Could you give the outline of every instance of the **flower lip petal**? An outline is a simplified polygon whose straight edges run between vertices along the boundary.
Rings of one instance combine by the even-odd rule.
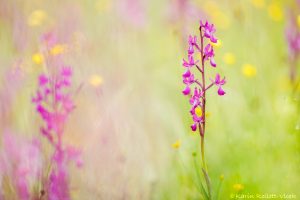
[[[186,72],[184,72],[182,76],[185,78],[192,76],[191,75],[191,73],[189,69],[187,69]]]
[[[196,131],[197,129],[197,124],[195,123],[191,125],[191,127],[192,131]]]
[[[223,90],[221,86],[220,86],[218,90],[218,95],[222,96],[226,94],[224,90]]]
[[[210,40],[212,43],[217,43],[218,39],[216,38],[214,37],[216,36],[211,35]]]
[[[210,63],[212,67],[216,67],[216,64],[213,57],[210,58]]]
[[[181,92],[185,95],[191,94],[190,93],[190,87],[189,86],[185,86],[187,87]]]

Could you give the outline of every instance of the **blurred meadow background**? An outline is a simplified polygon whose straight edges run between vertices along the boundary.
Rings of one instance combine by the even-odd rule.
[[[288,35],[291,31],[300,32],[300,2],[285,0],[88,0],[0,0],[0,153],[7,163],[14,157],[10,155],[11,149],[15,154],[22,154],[21,142],[35,139],[41,142],[42,158],[33,163],[32,156],[23,155],[11,167],[38,165],[44,170],[49,163],[51,147],[40,132],[42,122],[32,101],[38,87],[38,78],[41,73],[47,73],[52,66],[48,65],[44,49],[43,38],[50,34],[56,39],[49,52],[54,59],[58,58],[73,69],[72,91],[78,91],[74,97],[75,108],[67,120],[63,137],[64,144],[72,145],[81,151],[82,166],[68,168],[71,199],[113,199],[157,199],[168,200],[203,199],[197,187],[198,178],[197,173],[200,169],[200,136],[190,130],[191,121],[188,99],[182,95],[182,58],[186,57],[188,34],[198,34],[199,19],[207,19],[217,27],[216,36],[222,41],[215,50],[217,69],[211,73],[219,72],[226,76],[226,96],[218,97],[214,90],[207,94],[207,107],[206,157],[213,188],[219,191],[219,199],[226,200],[237,194],[293,194],[296,199],[300,199],[300,89],[298,85],[299,73],[297,59],[300,48],[291,48]],[[17,194],[8,196],[14,177],[2,169],[0,173],[1,199],[23,199]],[[16,145],[5,145],[5,134],[16,139]],[[10,179],[11,184],[5,184]]]

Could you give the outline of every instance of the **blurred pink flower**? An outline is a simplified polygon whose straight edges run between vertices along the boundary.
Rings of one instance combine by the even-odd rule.
[[[75,107],[70,95],[67,91],[71,85],[71,81],[72,69],[69,67],[62,66],[59,73],[52,75],[41,74],[39,77],[39,88],[36,93],[35,97],[32,98],[32,102],[36,105],[36,109],[44,121],[46,126],[41,126],[42,134],[46,136],[51,143],[53,143],[53,138],[57,138],[57,142],[61,140],[61,136],[63,131],[64,125],[69,115]]]
[[[293,10],[289,10],[287,18],[287,24],[285,30],[285,34],[288,50],[288,59],[290,67],[290,78],[292,83],[296,82],[297,70],[297,61],[299,57],[300,53],[300,37],[299,24],[297,24],[297,15],[295,14]],[[299,5],[298,3],[298,8],[295,9],[299,9]]]
[[[40,143],[36,138],[31,141],[21,137],[18,137],[10,131],[6,131],[3,136],[3,145],[1,151],[0,158],[0,162],[1,174],[7,176],[12,183],[20,200],[27,200],[35,195],[31,193],[34,185],[40,182],[43,166],[43,160]]]
[[[293,57],[298,55],[300,51],[300,34],[296,19],[298,17],[291,12],[289,15],[287,24],[285,32],[285,34],[288,45],[289,55],[290,53]]]
[[[70,191],[69,184],[67,169],[65,169],[61,166],[56,170],[52,170],[49,178],[48,199],[51,200],[69,200],[71,199],[69,189]]]
[[[41,40],[41,41],[47,45],[47,47],[53,47],[58,41],[58,40],[54,32],[52,31],[50,31],[42,35]]]
[[[49,178],[45,187],[49,200],[67,200],[71,199],[70,194],[68,165],[70,161],[74,161],[79,168],[82,165],[81,152],[72,146],[65,147],[62,140],[66,123],[71,113],[75,107],[71,90],[71,81],[73,73],[71,66],[60,65],[59,67],[52,68],[48,74],[41,74],[38,79],[39,82],[36,94],[31,100],[35,104],[37,113],[40,115],[44,123],[40,128],[42,134],[50,143],[54,148],[54,152],[51,159],[54,162],[51,170]]]

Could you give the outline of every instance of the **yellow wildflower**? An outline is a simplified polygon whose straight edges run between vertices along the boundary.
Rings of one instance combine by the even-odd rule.
[[[272,20],[277,21],[281,21],[283,17],[283,13],[281,5],[277,2],[273,1],[268,7],[268,13]]]
[[[251,78],[255,76],[256,76],[257,70],[256,72],[256,67],[252,66],[254,65],[248,64],[244,64],[242,70],[243,75],[249,78]]]
[[[233,65],[234,64],[236,60],[235,59],[235,55],[232,53],[228,52],[224,54],[223,59],[224,63],[228,65]]]
[[[195,108],[195,114],[199,117],[203,116],[202,115],[202,109],[200,107],[196,107],[198,108]]]
[[[211,45],[215,47],[220,47],[222,45],[222,41],[219,39],[218,38],[216,43],[210,42]]]
[[[92,86],[96,87],[100,86],[103,82],[103,80],[101,76],[97,75],[92,75],[89,80],[89,82]]]
[[[299,29],[300,27],[300,15],[298,15],[297,18],[297,23]]]
[[[179,140],[176,141],[176,142],[172,144],[172,146],[174,149],[178,149],[181,145],[181,141]]]
[[[233,189],[237,192],[242,191],[244,189],[244,185],[238,183],[233,185]]]
[[[50,54],[54,55],[63,54],[66,50],[66,45],[60,44],[56,44],[55,46],[50,49]]]
[[[38,65],[43,63],[44,59],[42,54],[40,53],[36,53],[32,55],[32,60],[35,64],[39,64]]]
[[[46,20],[47,16],[46,12],[42,10],[36,10],[32,12],[29,16],[27,20],[28,25],[31,26],[39,26]]]

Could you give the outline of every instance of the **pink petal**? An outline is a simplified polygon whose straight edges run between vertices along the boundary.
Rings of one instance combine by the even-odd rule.
[[[182,65],[185,67],[189,67],[189,63],[184,59],[183,58]]]
[[[43,74],[42,73],[39,77],[39,85],[42,86],[48,83],[48,81],[49,81],[47,76]]]
[[[189,86],[185,86],[187,87],[181,92],[185,95],[191,94],[190,93],[190,87]]]
[[[210,38],[211,36],[211,35],[210,31],[206,30],[204,34],[205,37]]]
[[[72,68],[70,67],[62,67],[61,71],[61,75],[67,77],[73,76],[72,75]]]
[[[216,38],[215,38],[212,34],[210,38],[211,42],[216,43],[217,43],[218,39]]]
[[[188,54],[190,55],[194,53],[194,49],[192,45],[190,45],[188,49]]]
[[[224,85],[226,82],[225,77],[220,81],[220,85]]]
[[[219,84],[220,80],[220,76],[217,72],[215,79],[215,83]]]
[[[189,69],[187,71],[186,69],[186,73],[185,71],[182,76],[186,78],[189,77],[190,77],[191,73]]]
[[[191,126],[192,131],[196,131],[197,129],[197,124],[195,123],[192,125]]]
[[[189,58],[189,63],[190,65],[194,65],[195,63],[194,59],[192,55],[190,55]]]
[[[216,67],[216,64],[213,58],[211,56],[210,61],[210,63],[212,67]]]
[[[222,88],[223,87],[219,87],[218,91],[218,95],[222,96],[226,93],[225,92]]]

